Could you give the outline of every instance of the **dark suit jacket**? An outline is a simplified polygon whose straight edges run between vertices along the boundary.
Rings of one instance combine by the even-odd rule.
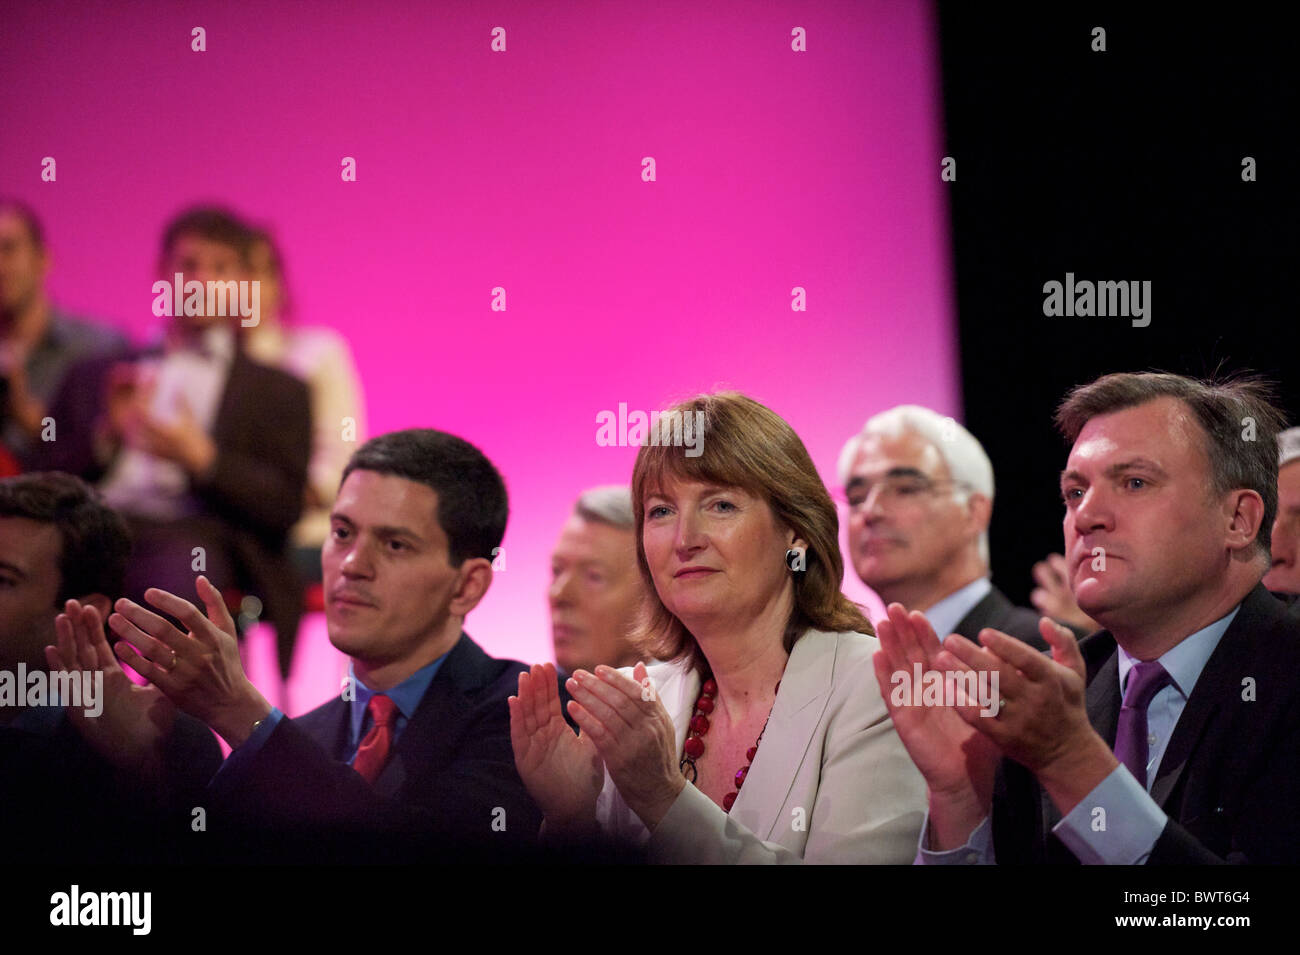
[[[1149,859],[1149,864],[1182,864],[1222,862],[1293,863],[1300,861],[1300,621],[1260,585],[1249,593],[1204,668],[1179,719],[1159,767],[1150,793],[1170,818]],[[1074,855],[1049,831],[1061,815],[1024,767],[1004,759],[994,796],[993,831],[998,863],[1076,862]],[[1088,669],[1087,707],[1090,721],[1101,736],[1113,747],[1121,699],[1115,639],[1101,630],[1080,644]]]
[[[1042,615],[1035,610],[1016,606],[997,588],[993,587],[990,592],[973,607],[956,625],[955,632],[978,644],[978,633],[985,628],[993,628],[1023,641],[1039,650],[1047,650],[1048,646],[1039,633],[1038,622]],[[1076,628],[1070,627],[1078,639],[1086,635]]]
[[[161,787],[156,787],[115,768],[88,744],[66,717],[52,734],[32,733],[10,727],[0,727],[0,830],[7,834],[0,842],[0,861],[26,865],[35,859],[66,864],[174,863],[184,858],[194,842],[204,837],[191,828],[192,808],[206,805],[205,788],[222,761],[216,738],[206,726],[186,714],[179,714],[163,756],[165,771]]]
[[[1288,594],[1271,592],[1274,597],[1283,603],[1290,613],[1294,615],[1300,615],[1300,594]]]
[[[521,662],[491,658],[463,632],[400,736],[386,766],[372,788],[344,760],[349,759],[349,704],[338,697],[298,719],[281,721],[263,747],[246,762],[219,774],[213,792],[238,829],[257,833],[257,843],[277,845],[277,851],[325,862],[420,861],[469,854],[481,859],[510,858],[532,849],[542,818],[515,770],[506,698],[516,692],[518,674],[528,668]]]
[[[257,595],[264,604],[264,617],[274,625],[279,635],[291,640],[301,615],[302,587],[286,552],[287,534],[301,513],[311,446],[311,418],[308,385],[285,372],[255,362],[236,351],[211,433],[218,451],[212,473],[191,488],[209,514],[225,526],[224,542],[244,592]],[[57,427],[57,440],[45,444],[33,458],[33,467],[70,472],[94,484],[104,476],[108,467],[96,461],[93,448],[94,425],[102,413],[105,381],[112,366],[124,356],[102,356],[75,365],[68,373],[50,408]],[[141,352],[126,358],[135,361],[151,353]]]

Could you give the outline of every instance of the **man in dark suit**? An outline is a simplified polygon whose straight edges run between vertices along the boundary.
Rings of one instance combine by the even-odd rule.
[[[70,862],[175,861],[180,841],[189,834],[189,809],[221,763],[217,741],[203,724],[177,713],[157,691],[133,686],[119,670],[83,681],[76,660],[61,657],[69,651],[61,611],[84,605],[100,620],[120,587],[130,545],[124,522],[81,481],[63,473],[36,473],[0,480],[0,715],[0,822],[7,837],[0,841],[0,858],[28,861],[33,856]],[[66,686],[71,698],[57,700],[33,687]],[[132,835],[134,823],[147,825],[154,838],[143,842]],[[101,625],[95,635],[105,659],[112,661]],[[75,684],[53,676],[61,671],[77,673]],[[114,709],[107,700],[115,694],[124,700]]]
[[[1062,478],[1065,546],[1079,607],[1107,628],[1078,644],[1064,629],[1044,619],[1040,632],[1052,647],[1051,659],[1002,634],[986,634],[981,648],[955,635],[940,645],[921,617],[894,607],[880,629],[884,654],[894,665],[917,652],[937,671],[973,669],[999,681],[999,707],[991,719],[968,707],[891,708],[896,727],[930,787],[930,811],[919,854],[923,862],[1012,862],[1079,861],[1098,863],[1296,862],[1300,851],[1300,623],[1262,587],[1277,496],[1275,440],[1282,418],[1253,381],[1206,382],[1165,374],[1112,374],[1070,392],[1056,418],[1072,449]]]
[[[162,245],[156,312],[171,316],[164,345],[131,355],[129,361],[102,357],[73,366],[52,404],[57,439],[45,444],[36,458],[42,468],[70,472],[98,485],[107,502],[127,518],[135,543],[124,592],[138,602],[147,586],[188,593],[195,570],[205,572],[224,591],[258,598],[262,616],[275,626],[285,660],[301,616],[302,589],[287,552],[287,533],[301,513],[310,450],[311,426],[308,387],[294,376],[248,359],[240,346],[239,330],[247,320],[235,305],[256,303],[248,278],[249,230],[239,219],[219,209],[200,208],[183,212],[166,228]]]
[[[532,846],[542,819],[513,766],[507,702],[525,665],[489,657],[462,631],[464,618],[486,594],[509,510],[498,471],[476,448],[459,438],[432,430],[411,430],[379,436],[358,449],[345,470],[322,559],[330,642],[351,658],[351,673],[339,698],[296,720],[287,720],[250,684],[239,666],[230,620],[214,589],[201,577],[198,591],[209,609],[207,618],[173,595],[151,591],[150,602],[191,628],[189,637],[141,606],[122,600],[109,624],[130,645],[118,654],[185,710],[207,722],[234,750],[213,785],[214,818],[254,834],[253,846],[273,839],[270,855],[353,861],[463,857],[466,851],[479,858],[509,857]]]
[[[993,467],[979,442],[961,425],[926,408],[906,404],[872,416],[840,452],[839,471],[850,512],[848,531],[850,554],[856,573],[886,604],[897,603],[924,614],[938,633],[956,632],[973,640],[984,627],[996,628],[1043,650],[1048,646],[1038,634],[1038,613],[1014,605],[991,583],[988,538],[994,492]]]

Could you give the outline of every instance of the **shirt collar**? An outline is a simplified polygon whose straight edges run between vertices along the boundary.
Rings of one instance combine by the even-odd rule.
[[[383,693],[393,701],[402,717],[409,723],[447,655],[443,655],[418,670],[405,680]],[[356,675],[350,662],[349,667],[349,678],[355,688],[355,697],[351,709],[351,728],[353,741],[359,740],[369,700],[380,692],[369,689]]]
[[[945,597],[923,612],[925,617],[931,624],[941,641],[949,634],[955,631],[957,625],[992,589],[991,581],[986,577],[981,577]]]
[[[1239,603],[1229,613],[1207,626],[1185,638],[1157,659],[1173,680],[1176,687],[1185,698],[1189,698],[1194,687],[1211,655],[1240,609]],[[1129,673],[1139,661],[1127,653],[1123,647],[1118,647],[1119,658],[1118,662],[1121,696],[1124,691]]]

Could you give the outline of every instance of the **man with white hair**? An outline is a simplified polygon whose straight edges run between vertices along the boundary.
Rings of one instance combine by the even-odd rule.
[[[1300,592],[1300,427],[1293,427],[1279,434],[1278,508],[1272,531],[1271,549],[1272,565],[1263,580],[1265,587],[1276,594],[1285,597],[1294,609],[1300,611],[1300,601],[1296,600]]]
[[[630,489],[625,486],[602,486],[581,493],[552,553],[552,577],[548,592],[555,654],[558,667],[568,674],[580,669],[592,671],[601,663],[612,667],[631,666],[642,658],[629,640],[645,590],[637,565],[635,525]]]
[[[988,537],[994,491],[993,467],[981,444],[958,422],[916,405],[902,405],[874,415],[845,445],[839,458],[839,472],[849,509],[849,547],[855,572],[887,605],[896,601],[911,610],[922,611],[939,634],[958,633],[974,641],[982,629],[992,627],[1044,650],[1046,646],[1038,632],[1039,613],[1013,605],[991,582]]]

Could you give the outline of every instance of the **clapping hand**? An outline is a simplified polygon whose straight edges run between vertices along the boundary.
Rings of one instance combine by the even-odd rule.
[[[56,617],[57,646],[45,647],[45,657],[52,670],[74,673],[102,673],[102,710],[98,716],[87,716],[83,708],[68,706],[68,719],[92,748],[119,768],[145,778],[157,779],[162,770],[162,752],[175,720],[176,708],[156,687],[136,685],[129,679],[114,656],[104,635],[102,618],[95,606],[68,599],[64,612]]]
[[[236,628],[219,590],[201,575],[196,581],[197,590],[207,610],[207,617],[188,601],[155,587],[144,592],[146,601],[180,621],[189,633],[181,632],[166,619],[125,598],[118,600],[108,624],[122,639],[114,648],[119,658],[165,694],[180,709],[205,722],[234,748],[246,741],[256,723],[270,714],[272,707],[245,676],[239,659]]]
[[[939,639],[922,612],[909,612],[896,602],[887,608],[888,617],[878,622],[876,630],[882,648],[872,657],[878,685],[902,743],[926,781],[930,796],[932,848],[959,847],[990,810],[994,777],[1000,756],[997,746],[967,721],[978,716],[978,701],[959,701],[959,707],[917,705],[910,692],[902,705],[895,702],[896,674],[905,674],[910,688],[918,663],[922,672],[967,669],[965,665],[944,658]]]
[[[556,671],[553,664],[538,664],[518,676],[518,695],[508,699],[511,722],[511,737],[517,770],[531,796],[542,810],[550,830],[571,835],[590,834],[595,830],[595,807],[604,779],[604,767],[590,736],[575,734],[561,713]]]
[[[670,808],[686,784],[678,765],[675,726],[655,693],[644,664],[638,663],[631,678],[608,666],[598,666],[593,674],[579,669],[565,686],[574,697],[569,710],[585,736],[590,737],[625,802],[652,832]]]

